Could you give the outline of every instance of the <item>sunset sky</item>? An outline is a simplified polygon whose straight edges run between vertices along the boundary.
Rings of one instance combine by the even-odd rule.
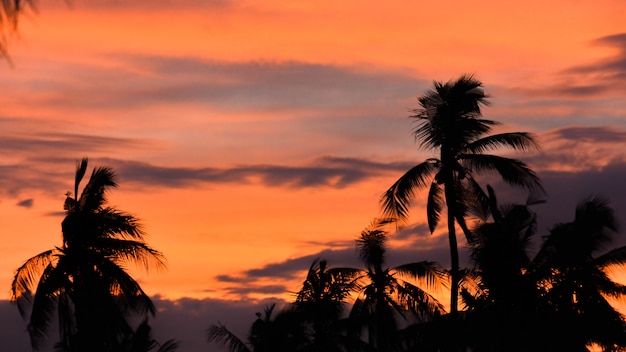
[[[141,218],[151,246],[163,252],[168,261],[167,271],[135,274],[161,311],[154,323],[164,331],[163,338],[182,339],[181,352],[212,351],[203,334],[208,325],[220,321],[243,333],[266,303],[290,299],[314,258],[327,258],[331,265],[358,265],[353,239],[380,213],[379,198],[384,191],[411,166],[433,154],[417,149],[411,134],[411,110],[417,106],[416,98],[438,81],[448,81],[468,72],[483,82],[493,105],[484,109],[485,117],[503,123],[495,130],[534,132],[543,150],[523,155],[504,150],[499,154],[525,160],[543,179],[548,203],[538,206],[541,236],[556,222],[572,220],[577,202],[594,193],[607,197],[626,227],[626,4],[623,0],[502,2],[498,1],[309,1],[163,0],[130,2],[113,0],[40,0],[36,9],[20,19],[18,35],[8,40],[11,63],[0,61],[0,239],[0,330],[15,329],[15,347],[28,346],[25,323],[6,301],[15,269],[31,256],[60,244],[64,194],[72,189],[76,161],[89,156],[91,166],[111,166],[118,174],[120,187],[110,194],[110,203]],[[443,225],[431,236],[427,230],[423,197],[418,197],[406,228],[393,239],[389,265],[425,260],[449,261]],[[510,189],[502,186],[496,190],[507,195]]]

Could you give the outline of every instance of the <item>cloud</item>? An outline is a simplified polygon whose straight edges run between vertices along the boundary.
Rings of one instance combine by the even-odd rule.
[[[72,63],[72,75],[60,80],[52,81],[45,77],[38,77],[34,83],[39,87],[47,87],[44,92],[38,91],[22,98],[33,103],[50,108],[110,110],[181,106],[192,104],[201,107],[230,112],[291,111],[306,110],[351,109],[397,102],[411,97],[413,92],[422,90],[430,83],[412,78],[403,72],[375,70],[370,67],[352,67],[294,61],[283,62],[263,61],[231,62],[202,59],[191,57],[139,56],[116,53],[109,56],[116,64],[95,66]],[[9,82],[0,85],[9,90]]]
[[[239,165],[230,167],[217,168],[209,167],[197,168],[163,167],[140,162],[111,159],[102,159],[101,162],[114,168],[125,181],[140,183],[146,185],[155,185],[173,187],[179,187],[197,183],[219,184],[224,183],[247,183],[258,182],[266,186],[275,187],[291,187],[295,188],[324,186],[342,188],[391,171],[404,171],[408,169],[410,163],[396,162],[384,163],[355,158],[324,156],[315,159],[307,165],[299,166],[290,166],[266,164]]]
[[[34,200],[32,199],[24,199],[26,200],[19,201],[16,205],[21,207],[30,208],[33,206]]]
[[[543,151],[539,153],[533,153],[526,155],[524,160],[537,171],[548,170],[554,170],[576,172],[582,172],[588,170],[601,170],[611,164],[618,164],[626,162],[626,156],[623,146],[626,141],[626,131],[622,126],[601,125],[597,126],[566,126],[547,131],[539,135]]]
[[[535,89],[523,89],[526,93],[532,96],[539,96],[544,99],[555,98],[568,99],[568,104],[573,98],[585,101],[601,99],[606,102],[611,99],[622,97],[626,90],[622,84],[626,77],[626,33],[619,33],[591,40],[591,45],[610,47],[616,49],[615,55],[590,63],[564,69],[555,76],[555,84],[545,88]],[[544,100],[545,104],[551,100]]]
[[[188,187],[200,184],[259,184],[269,187],[297,188],[318,187],[344,188],[390,172],[403,172],[409,168],[411,164],[402,162],[376,162],[360,158],[322,156],[302,165],[251,164],[226,167],[189,167],[161,166],[137,161],[106,158],[90,158],[90,167],[104,166],[111,167],[119,176],[118,181],[146,187]],[[72,189],[74,166],[78,159],[66,156],[68,152],[61,150],[55,153],[56,147],[50,146],[46,152],[51,156],[39,155],[30,155],[27,147],[23,159],[12,165],[0,165],[0,191],[10,195],[15,196],[27,190],[37,190],[58,195]],[[123,139],[120,143],[135,143]]]
[[[180,351],[191,352],[220,352],[224,350],[221,346],[209,343],[206,338],[206,330],[213,324],[222,323],[245,342],[248,330],[256,318],[255,313],[263,311],[265,307],[275,303],[279,307],[283,306],[286,302],[276,298],[256,302],[243,300],[233,301],[207,298],[203,299],[184,298],[173,300],[165,299],[158,295],[152,298],[157,310],[156,316],[149,321],[151,325],[155,339],[161,343],[169,339],[174,339],[180,342]],[[20,316],[15,305],[5,300],[0,300],[0,339],[4,351],[30,351],[31,349],[25,322]],[[47,347],[41,352],[53,352],[52,346],[55,341],[52,335]],[[55,331],[53,326],[51,331],[53,336]]]
[[[589,143],[622,143],[626,142],[626,130],[618,130],[617,128],[609,126],[568,126],[549,132],[553,137],[565,140],[571,140]]]
[[[246,297],[264,296],[268,294],[277,294],[297,291],[300,286],[294,286],[290,289],[285,286],[279,291],[280,287],[275,282],[302,282],[306,276],[306,272],[314,261],[323,259],[328,262],[329,267],[363,268],[353,239],[350,246],[342,249],[328,249],[309,254],[291,258],[268,264],[262,267],[250,269],[236,274],[226,275],[219,275],[214,278],[218,281],[231,284],[228,288],[228,292],[242,294]],[[389,245],[386,254],[386,267],[393,267],[404,264],[423,261],[432,261],[437,262],[444,266],[448,266],[450,261],[447,236],[419,234],[415,235],[414,230],[422,228],[423,224],[400,230],[401,236],[396,238],[394,233],[390,234]],[[470,258],[466,247],[460,244],[460,254],[462,263],[468,263]],[[408,238],[412,240],[408,242],[403,241]]]

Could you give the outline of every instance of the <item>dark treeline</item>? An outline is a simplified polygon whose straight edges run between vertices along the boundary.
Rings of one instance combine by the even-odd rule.
[[[284,352],[523,351],[588,351],[592,345],[607,351],[626,350],[625,317],[610,303],[624,297],[626,286],[611,279],[609,268],[626,263],[626,247],[613,247],[619,228],[608,200],[593,195],[574,206],[571,222],[555,224],[546,234],[538,234],[533,205],[545,201],[545,193],[537,175],[523,161],[489,154],[502,147],[523,151],[539,147],[531,134],[520,132],[489,134],[496,122],[482,118],[481,107],[488,103],[480,81],[464,75],[457,80],[434,84],[434,88],[418,99],[419,105],[412,117],[418,123],[413,131],[419,147],[437,153],[406,172],[381,197],[381,213],[354,241],[361,262],[357,268],[334,267],[322,257],[313,262],[293,301],[284,306],[269,305],[253,322],[246,337],[236,336],[219,322],[207,328],[207,340],[231,352]],[[28,330],[34,351],[50,341],[61,352],[165,352],[179,349],[176,339],[160,342],[152,337],[149,320],[157,311],[150,298],[124,269],[129,262],[156,269],[166,266],[163,254],[147,245],[138,218],[107,205],[107,193],[117,185],[113,171],[106,167],[95,168],[79,194],[80,185],[87,172],[87,158],[77,164],[74,191],[68,192],[64,205],[66,215],[61,225],[63,244],[32,257],[17,269],[11,288],[12,299],[28,323]],[[451,263],[449,268],[424,260],[391,267],[387,265],[389,239],[408,219],[411,203],[420,190],[427,190],[426,214],[430,232],[434,232],[445,213]],[[501,204],[490,184],[480,185],[476,177],[483,172],[499,175],[506,184],[528,190],[528,200],[523,204]],[[470,267],[459,266],[457,227],[471,253]],[[51,340],[49,328],[53,319],[58,319],[59,341]],[[449,292],[449,308],[436,299]],[[539,242],[539,250],[530,252],[530,243]]]
[[[618,299],[626,293],[626,287],[611,280],[606,271],[609,266],[625,263],[626,247],[612,248],[608,246],[616,233],[615,217],[606,200],[596,197],[586,199],[577,204],[572,221],[554,225],[543,239],[540,249],[533,257],[529,250],[529,244],[535,235],[536,215],[529,204],[498,205],[492,192],[489,220],[479,222],[473,229],[473,239],[470,244],[473,267],[461,269],[460,292],[462,309],[454,315],[444,311],[442,304],[431,294],[439,286],[449,287],[449,271],[431,262],[417,262],[390,268],[384,265],[385,243],[390,235],[380,227],[385,221],[376,223],[377,229],[366,229],[356,241],[362,262],[361,268],[334,268],[322,259],[313,263],[294,302],[281,309],[271,306],[252,325],[246,340],[234,335],[224,325],[216,324],[208,329],[208,341],[222,345],[227,351],[446,351],[589,351],[592,345],[605,351],[626,351],[626,335],[623,316],[608,302],[610,298]]]

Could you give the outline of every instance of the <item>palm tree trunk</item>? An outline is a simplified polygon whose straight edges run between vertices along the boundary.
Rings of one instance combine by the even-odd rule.
[[[451,284],[450,307],[450,313],[453,318],[455,318],[458,312],[458,303],[459,281],[459,257],[456,239],[454,217],[449,215],[448,224],[449,236],[449,240],[451,263]]]
[[[451,269],[451,283],[450,306],[450,314],[451,318],[455,319],[458,313],[458,308],[459,276],[459,257],[458,250],[455,227],[454,205],[455,201],[453,193],[450,189],[452,187],[445,187],[445,195],[447,207],[449,245],[450,249]]]

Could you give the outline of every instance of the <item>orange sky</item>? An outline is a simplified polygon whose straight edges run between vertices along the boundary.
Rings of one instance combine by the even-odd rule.
[[[70,189],[76,160],[88,155],[92,165],[109,165],[119,171],[120,188],[111,194],[111,203],[140,217],[150,235],[149,244],[165,253],[169,264],[166,273],[137,274],[148,293],[169,298],[191,297],[252,298],[283,296],[289,290],[296,290],[303,277],[256,276],[247,271],[280,263],[283,271],[299,262],[301,271],[308,269],[308,260],[326,249],[344,257],[352,255],[353,240],[379,212],[378,197],[410,165],[430,155],[416,150],[410,132],[409,111],[433,80],[446,81],[467,72],[476,74],[492,97],[493,107],[485,109],[485,117],[504,122],[503,129],[535,132],[544,146],[544,152],[527,156],[529,164],[554,184],[553,200],[567,202],[549,219],[570,220],[578,195],[606,191],[625,169],[626,103],[622,77],[626,74],[625,1],[528,1],[524,2],[478,1],[423,2],[301,1],[206,1],[152,1],[149,6],[107,1],[40,1],[37,13],[22,19],[18,38],[11,39],[9,49],[14,66],[0,65],[0,214],[0,287],[6,288],[0,299],[7,299],[12,272],[27,258],[60,243],[60,217],[49,214],[61,211],[65,192]],[[411,225],[424,225],[421,199],[412,212]],[[625,204],[621,193],[608,192],[617,204]],[[557,172],[567,172],[568,185]]]

